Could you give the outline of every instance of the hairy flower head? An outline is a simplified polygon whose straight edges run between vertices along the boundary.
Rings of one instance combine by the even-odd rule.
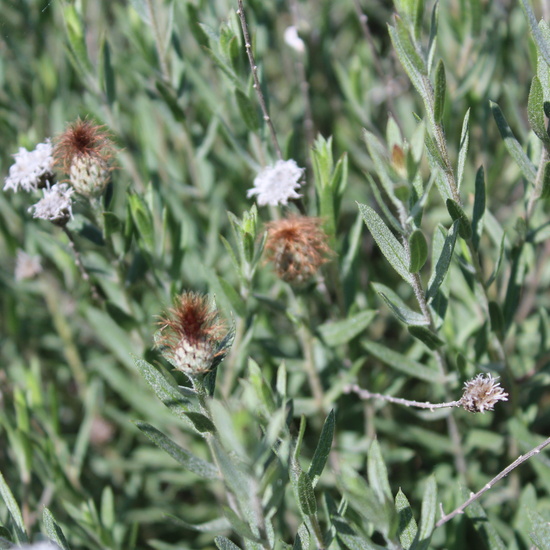
[[[29,211],[33,211],[33,217],[46,220],[60,226],[65,226],[72,216],[72,196],[74,191],[67,183],[58,183],[43,190],[43,198],[37,203],[29,208]]]
[[[9,172],[9,176],[5,178],[4,190],[11,189],[16,192],[21,189],[27,192],[33,191],[45,186],[53,177],[53,170],[54,160],[52,154],[52,145],[48,138],[44,143],[39,143],[33,151],[28,151],[25,147],[20,147],[18,153],[13,155],[15,162],[10,168]]]
[[[68,125],[65,131],[57,137],[54,152],[55,163],[61,167],[63,171],[69,175],[70,182],[77,192],[87,197],[96,197],[102,193],[110,178],[111,166],[111,161],[115,151],[115,146],[104,126],[97,125],[88,120],[77,119],[76,121]]]
[[[304,169],[300,168],[293,159],[285,161],[279,159],[274,165],[270,165],[264,168],[256,177],[254,181],[254,187],[248,190],[247,197],[251,197],[257,194],[257,203],[261,206],[270,205],[274,206],[281,205],[287,205],[289,199],[296,199],[302,197],[296,191],[301,185],[299,181],[302,177]]]
[[[285,281],[293,283],[301,283],[309,279],[316,274],[320,266],[327,261],[331,250],[327,243],[328,237],[321,227],[321,220],[318,218],[302,216],[292,216],[287,218],[267,223],[266,253],[268,258],[274,265],[278,276]]]
[[[497,378],[493,378],[491,374],[479,374],[473,379],[465,382],[463,395],[459,402],[464,409],[470,412],[484,412],[487,410],[493,410],[495,404],[499,401],[508,401],[508,394],[501,388]]]
[[[215,306],[207,296],[192,292],[186,292],[177,297],[175,306],[169,309],[165,315],[161,316],[159,323],[161,327],[156,339],[156,344],[161,348],[166,359],[178,370],[190,376],[194,376],[206,373],[213,369],[225,356],[229,349],[232,337],[232,331],[228,331],[225,325],[219,318],[219,313]]]

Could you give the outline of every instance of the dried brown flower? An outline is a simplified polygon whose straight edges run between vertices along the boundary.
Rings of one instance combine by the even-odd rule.
[[[224,323],[220,321],[218,311],[207,296],[192,292],[186,292],[176,298],[176,305],[168,310],[166,315],[161,317],[159,323],[161,327],[157,337],[157,345],[162,348],[166,358],[178,370],[192,376],[209,372],[225,355],[230,347],[231,331],[228,332]]]
[[[322,264],[328,261],[331,250],[327,242],[328,238],[321,226],[320,218],[301,216],[292,216],[287,218],[267,223],[267,234],[266,249],[268,260],[273,262],[278,276],[285,281],[292,283],[302,283],[315,275]]]
[[[508,394],[501,388],[497,378],[493,378],[491,374],[479,374],[473,379],[465,382],[463,395],[459,402],[464,409],[470,412],[484,412],[487,410],[493,410],[494,406],[499,400],[508,401]]]
[[[111,161],[116,149],[114,144],[104,126],[94,124],[89,120],[80,118],[68,125],[65,131],[56,138],[53,154],[56,165],[60,166],[64,172],[69,175],[70,182],[77,192],[88,197],[98,196],[102,193],[110,178],[111,166]]]

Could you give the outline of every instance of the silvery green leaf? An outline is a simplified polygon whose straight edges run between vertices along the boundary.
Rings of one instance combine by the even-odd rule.
[[[317,512],[317,506],[311,478],[306,472],[303,472],[299,475],[297,484],[298,486],[298,502],[302,513],[306,516],[314,516]]]
[[[408,270],[408,266],[407,255],[404,248],[398,241],[377,213],[369,206],[358,203],[359,209],[368,228],[383,254],[392,266],[406,282],[411,283],[411,276]]]
[[[409,269],[410,273],[418,273],[424,265],[428,256],[428,244],[421,230],[417,229],[410,234],[408,239],[409,243],[410,256],[409,261]]]
[[[475,192],[472,221],[472,240],[474,248],[477,252],[481,237],[483,230],[483,224],[486,206],[486,198],[484,174],[483,166],[480,166],[476,174],[475,183]]]
[[[393,290],[383,284],[377,283],[372,283],[373,287],[376,291],[386,303],[398,320],[407,325],[425,325],[429,323],[421,313],[416,312],[409,308]]]
[[[391,488],[390,488],[387,469],[382,456],[380,446],[376,438],[372,442],[368,452],[367,463],[367,472],[369,484],[374,491],[380,503],[384,503],[387,499],[391,501],[392,497]]]
[[[16,542],[20,544],[28,542],[28,538],[26,534],[22,515],[19,506],[5,480],[2,474],[0,472],[0,495],[2,498],[14,525],[14,533]]]
[[[532,526],[529,536],[532,542],[536,545],[539,550],[550,550],[550,523],[543,518],[540,514],[533,510],[529,510],[529,516]]]
[[[546,127],[544,109],[544,95],[541,83],[538,77],[534,75],[532,82],[528,99],[528,118],[532,129],[537,136],[546,144],[550,144],[550,137]]]
[[[375,317],[377,312],[374,310],[364,310],[358,313],[340,321],[328,322],[318,327],[318,331],[323,341],[329,346],[335,346],[345,344],[363,332],[370,323]]]
[[[50,511],[47,507],[44,507],[43,512],[43,521],[44,529],[49,539],[54,542],[63,550],[70,550],[70,547],[63,532]]]
[[[369,341],[363,341],[362,344],[366,350],[389,366],[400,372],[433,384],[438,384],[443,381],[439,372],[427,367],[420,363],[388,348],[380,344]]]
[[[550,33],[544,31],[548,31],[548,27],[544,20],[541,21],[541,27],[537,22],[535,15],[531,7],[529,0],[522,0],[522,5],[526,13],[529,23],[538,51],[546,63],[550,68]],[[546,26],[542,26],[544,23]]]
[[[217,469],[214,465],[199,458],[188,452],[173,441],[163,433],[147,423],[136,420],[135,424],[152,442],[167,453],[186,469],[205,479],[216,479],[219,477]]]
[[[311,480],[313,486],[314,488],[326,464],[332,445],[335,423],[335,415],[334,410],[331,410],[324,423],[317,446],[314,453],[310,466],[308,470],[308,474]]]
[[[491,109],[496,123],[500,133],[504,141],[506,147],[511,156],[519,167],[523,175],[531,184],[535,184],[536,174],[536,168],[532,162],[523,150],[520,144],[513,134],[499,106],[495,102],[490,102]]]
[[[479,501],[473,501],[465,510],[466,514],[470,520],[481,539],[485,545],[489,550],[506,550],[506,546],[493,525],[489,520]],[[464,487],[462,487],[462,496],[465,500],[469,498],[470,494],[468,490]]]
[[[240,550],[242,549],[227,538],[223,536],[218,536],[216,537],[215,537],[214,541],[216,545],[219,550]]]
[[[434,106],[434,118],[436,123],[440,123],[444,113],[446,89],[446,79],[444,63],[441,59],[437,66],[435,76]]]
[[[436,295],[439,288],[441,286],[450,266],[458,233],[458,221],[455,221],[448,233],[446,238],[440,255],[435,262],[432,274],[428,286],[426,297],[428,301],[432,300]]]
[[[444,343],[431,329],[426,326],[419,326],[411,325],[407,327],[410,334],[425,344],[429,349],[434,350],[442,346]]]
[[[470,222],[466,214],[460,205],[452,199],[448,198],[446,202],[447,209],[453,221],[458,221],[458,232],[461,237],[466,240],[471,239],[472,230]]]
[[[464,169],[466,161],[469,145],[469,125],[470,109],[468,109],[464,117],[461,134],[459,148],[458,162],[457,171],[457,187],[460,191],[464,175]]]
[[[403,548],[403,550],[413,550],[416,546],[418,528],[411,509],[410,503],[400,488],[395,499],[396,510],[398,515],[398,535]]]
[[[428,479],[425,486],[422,503],[420,525],[418,533],[418,550],[428,550],[435,524],[437,505],[437,487],[434,475],[431,475]]]

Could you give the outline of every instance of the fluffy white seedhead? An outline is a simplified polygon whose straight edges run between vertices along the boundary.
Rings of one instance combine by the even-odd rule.
[[[66,183],[59,183],[45,189],[43,198],[37,203],[29,208],[29,211],[33,211],[33,217],[50,221],[58,225],[65,225],[72,216],[72,196],[75,190]]]
[[[248,190],[247,197],[257,196],[257,202],[259,206],[270,205],[288,205],[288,200],[300,198],[302,196],[296,192],[301,186],[300,180],[303,175],[304,169],[299,167],[295,161],[291,159],[286,161],[282,160],[278,160],[274,165],[270,165],[264,168],[256,177],[254,181],[254,187]]]
[[[463,395],[460,401],[460,405],[466,410],[470,412],[483,412],[493,410],[495,404],[499,401],[508,401],[508,394],[501,388],[497,378],[493,378],[491,374],[479,374],[473,379],[465,382]]]
[[[50,140],[48,139],[43,143],[38,144],[35,150],[29,151],[23,147],[20,148],[18,153],[13,156],[15,160],[14,164],[10,167],[9,176],[5,178],[4,190],[11,189],[16,192],[22,190],[27,192],[34,191],[38,188],[40,184],[45,185],[48,178],[53,176],[53,168],[54,160],[52,154],[52,146]]]

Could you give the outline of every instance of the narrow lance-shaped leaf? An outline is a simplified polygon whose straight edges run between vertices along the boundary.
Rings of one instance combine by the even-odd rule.
[[[334,410],[331,410],[325,421],[323,428],[308,471],[313,486],[314,488],[326,464],[332,445],[335,422],[335,415]]]
[[[418,546],[418,550],[428,550],[434,528],[437,508],[437,487],[435,479],[433,475],[428,478],[424,492],[422,501],[420,525],[418,535],[419,542]]]
[[[528,117],[531,127],[536,135],[546,144],[550,144],[550,137],[546,127],[544,113],[544,95],[541,83],[538,77],[534,75],[532,82],[528,99]]]
[[[480,166],[476,174],[475,183],[475,192],[472,222],[472,240],[474,248],[477,252],[478,249],[483,229],[483,221],[486,205],[486,198],[484,174],[483,166]]]
[[[470,222],[466,214],[462,208],[458,203],[451,199],[447,199],[446,203],[447,209],[453,221],[458,221],[458,232],[461,237],[466,240],[470,239],[472,234],[472,230]]]
[[[408,238],[410,254],[409,263],[409,271],[412,273],[417,273],[424,265],[428,256],[428,244],[421,230],[415,229]]]
[[[408,270],[408,264],[406,252],[403,247],[398,241],[377,213],[373,209],[366,205],[358,203],[359,209],[368,228],[381,251],[392,266],[406,282],[411,283],[411,276]]]
[[[306,472],[302,472],[298,479],[298,496],[300,509],[304,515],[309,516],[315,515],[317,511],[317,506],[315,496],[311,479]]]
[[[20,544],[28,541],[21,512],[19,507],[15,499],[2,474],[0,472],[0,495],[2,498],[14,523],[14,531],[16,542]]]
[[[388,478],[388,472],[382,456],[380,446],[377,440],[375,439],[369,448],[367,460],[367,469],[369,484],[375,492],[380,503],[383,503],[387,500],[391,500],[392,496]]]
[[[223,536],[218,536],[216,537],[215,537],[214,541],[216,545],[219,550],[240,550],[242,549],[227,538]]]
[[[411,550],[415,547],[416,537],[418,530],[416,522],[414,518],[410,504],[403,492],[399,489],[398,493],[395,500],[396,510],[398,514],[398,532],[399,538],[404,550]]]
[[[421,314],[409,308],[397,294],[391,288],[379,283],[372,283],[372,286],[385,302],[398,320],[407,325],[416,325],[416,326],[429,324],[428,320]]]
[[[528,0],[522,0],[522,4],[527,16],[531,30],[536,43],[538,51],[548,66],[550,66],[550,40],[546,34],[540,29],[535,16]]]
[[[436,123],[440,123],[444,112],[446,88],[446,77],[444,64],[442,60],[440,60],[437,66],[435,76],[434,110],[434,118]]]
[[[495,102],[490,102],[491,109],[498,128],[508,151],[520,169],[525,178],[532,184],[535,182],[536,176],[536,169],[534,165],[525,153],[510,128],[499,106]]]
[[[166,452],[186,469],[205,479],[215,479],[219,478],[217,469],[214,465],[199,458],[193,455],[178,445],[163,433],[147,423],[136,420],[135,424],[153,443]]]
[[[459,149],[457,172],[457,186],[459,190],[460,190],[464,175],[464,171],[469,145],[469,125],[470,109],[468,109],[464,117],[461,134]]]
[[[436,263],[428,285],[428,290],[425,297],[429,300],[434,298],[446,275],[450,266],[458,233],[458,221],[456,221],[450,229],[446,238],[440,255]]]
[[[250,99],[246,94],[236,87],[235,92],[235,97],[239,111],[245,124],[250,131],[257,131],[259,127],[259,119],[255,104]]]
[[[67,540],[59,526],[48,508],[44,506],[43,513],[43,520],[44,528],[49,539],[54,542],[63,550],[71,550]]]
[[[425,326],[416,326],[412,325],[408,327],[409,334],[416,338],[425,344],[429,349],[434,350],[442,346],[445,343],[438,336],[438,335],[429,328]]]
[[[541,199],[546,199],[550,198],[550,162],[546,162],[543,169],[543,174],[541,194]]]

